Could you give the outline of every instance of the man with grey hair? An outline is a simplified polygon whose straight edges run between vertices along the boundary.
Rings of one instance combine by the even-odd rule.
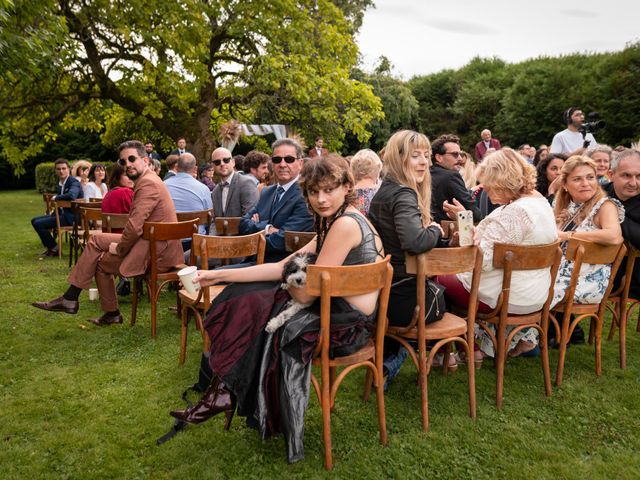
[[[266,247],[265,262],[276,262],[286,257],[284,238],[284,231],[312,231],[313,225],[313,220],[298,184],[298,179],[303,163],[302,157],[303,153],[300,144],[291,138],[283,138],[275,141],[272,145],[273,153],[271,157],[276,183],[264,189],[257,204],[245,214],[240,224],[239,230],[242,235],[250,234],[260,231],[264,231],[266,236]]]
[[[611,162],[609,173],[610,182],[603,187],[609,197],[617,199],[623,204],[625,211],[625,218],[621,225],[622,232],[624,240],[628,242],[636,248],[640,249],[640,151],[633,149],[628,149],[613,155]],[[640,262],[635,262],[630,291],[630,296],[640,300]],[[616,280],[616,287],[620,282],[626,269],[626,257],[619,268]]]
[[[207,210],[212,208],[211,192],[209,191],[208,187],[194,178],[197,167],[195,157],[190,153],[184,153],[179,156],[177,164],[177,173],[164,182],[169,192],[175,206],[176,212],[186,212]],[[202,224],[199,228],[199,233],[206,234],[208,230]]]
[[[498,139],[492,138],[492,132],[488,129],[484,129],[481,133],[481,141],[476,144],[475,149],[475,159],[479,164],[490,149],[499,150],[501,147],[500,141]]]

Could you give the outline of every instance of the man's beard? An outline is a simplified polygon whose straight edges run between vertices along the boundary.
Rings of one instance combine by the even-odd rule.
[[[137,172],[133,173],[135,174],[130,174],[127,172],[126,174],[129,179],[135,182],[141,175],[141,173]]]

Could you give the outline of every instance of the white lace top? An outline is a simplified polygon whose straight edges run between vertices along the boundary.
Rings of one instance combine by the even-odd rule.
[[[495,243],[505,243],[525,245],[539,245],[551,243],[557,240],[557,232],[553,210],[544,197],[524,197],[497,209],[480,222],[476,229],[475,240],[483,252],[483,267],[479,289],[479,300],[491,307],[495,307],[502,288],[503,269],[493,269],[493,247]],[[512,276],[509,307],[509,313],[526,314],[540,309],[546,300],[551,279],[549,269],[514,271]],[[458,278],[468,291],[471,289],[472,272],[458,274]]]

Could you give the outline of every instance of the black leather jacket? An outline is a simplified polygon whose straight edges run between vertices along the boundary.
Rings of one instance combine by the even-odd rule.
[[[394,281],[405,276],[405,252],[414,255],[430,250],[438,245],[441,237],[441,231],[436,227],[423,227],[416,192],[407,186],[402,185],[387,177],[383,182],[372,200],[368,216],[381,237],[385,253],[392,255],[391,262],[394,269]]]

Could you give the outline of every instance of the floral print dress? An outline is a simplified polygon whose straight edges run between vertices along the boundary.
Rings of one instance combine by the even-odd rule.
[[[611,270],[611,265],[602,265],[582,264],[574,299],[574,303],[585,304],[599,304],[603,297],[609,282]],[[554,297],[552,301],[552,307],[562,300],[569,286],[573,269],[573,262],[567,261],[563,255],[554,287]],[[613,202],[618,209],[618,215],[620,223],[624,220],[624,206],[616,199],[605,197],[595,204],[588,216],[572,231],[579,232],[587,232],[600,229],[594,223],[594,218],[603,204],[607,201]],[[568,209],[569,216],[573,217],[578,211],[581,205],[570,202]],[[566,243],[563,248],[566,254]]]

